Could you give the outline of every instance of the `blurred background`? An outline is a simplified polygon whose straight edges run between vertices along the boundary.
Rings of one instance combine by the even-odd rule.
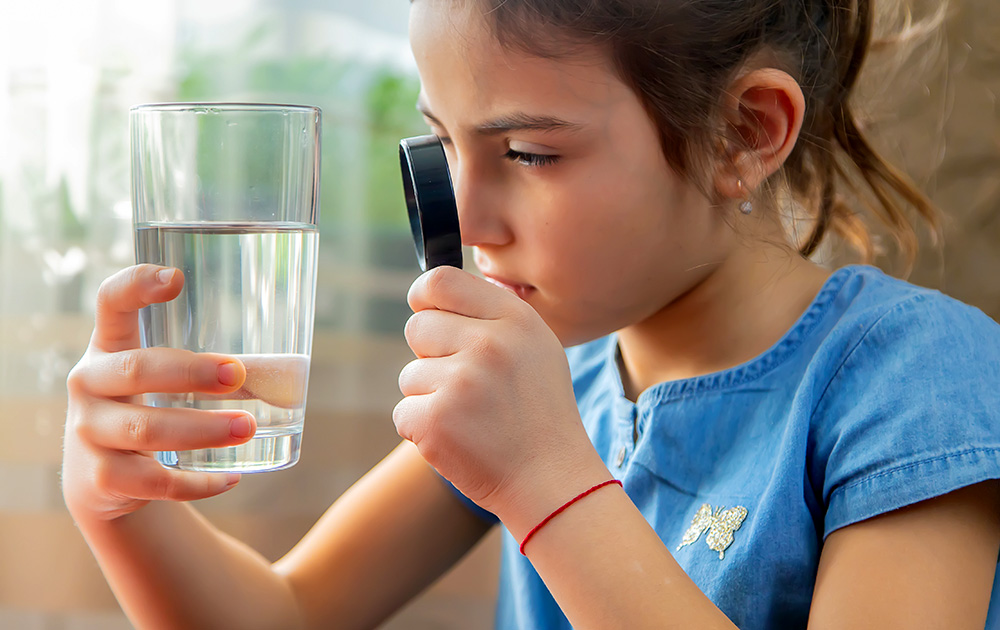
[[[214,522],[274,559],[286,552],[334,499],[397,443],[390,412],[398,399],[397,372],[411,357],[400,332],[409,313],[403,297],[417,270],[401,198],[396,147],[399,138],[426,131],[414,108],[419,83],[406,41],[407,2],[400,0],[155,0],[41,0],[19,3],[0,2],[0,628],[35,630],[129,629],[62,502],[58,479],[67,372],[84,352],[92,325],[94,297],[102,278],[133,262],[127,126],[128,107],[143,102],[211,100],[273,101],[317,105],[324,111],[320,270],[313,365],[302,460],[293,470],[245,478],[236,490],[199,506]],[[884,153],[905,167],[949,215],[944,246],[922,255],[911,278],[1000,316],[1000,132],[996,97],[1000,90],[1000,5],[993,0],[957,0],[943,26],[918,35],[910,56],[887,50],[865,75],[866,119]],[[394,629],[490,627],[495,587],[497,537],[493,534],[457,568],[383,627]]]

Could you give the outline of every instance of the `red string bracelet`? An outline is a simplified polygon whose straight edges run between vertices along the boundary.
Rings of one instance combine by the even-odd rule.
[[[590,494],[608,485],[616,484],[623,487],[622,481],[616,479],[612,479],[597,484],[571,499],[551,513],[533,528],[528,533],[520,544],[520,554],[525,555],[525,547],[529,540],[550,521],[569,507],[576,502],[584,498]]]

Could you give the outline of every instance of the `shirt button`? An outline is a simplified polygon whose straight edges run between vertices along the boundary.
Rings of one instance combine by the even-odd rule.
[[[617,455],[616,460],[616,466],[620,468],[623,464],[626,456],[627,450],[626,446],[622,446]]]

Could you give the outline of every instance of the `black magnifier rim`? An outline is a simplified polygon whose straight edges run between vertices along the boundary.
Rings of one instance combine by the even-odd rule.
[[[404,193],[417,256],[421,270],[425,271],[444,265],[462,268],[462,250],[457,208],[449,169],[443,147],[439,138],[435,134],[404,139],[400,141],[399,151]]]

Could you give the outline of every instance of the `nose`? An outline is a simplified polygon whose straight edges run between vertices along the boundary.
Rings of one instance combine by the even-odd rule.
[[[512,241],[512,234],[504,216],[504,202],[503,187],[497,174],[492,172],[488,165],[478,164],[471,158],[460,159],[457,155],[449,159],[459,217],[463,246],[493,246],[504,245]]]

